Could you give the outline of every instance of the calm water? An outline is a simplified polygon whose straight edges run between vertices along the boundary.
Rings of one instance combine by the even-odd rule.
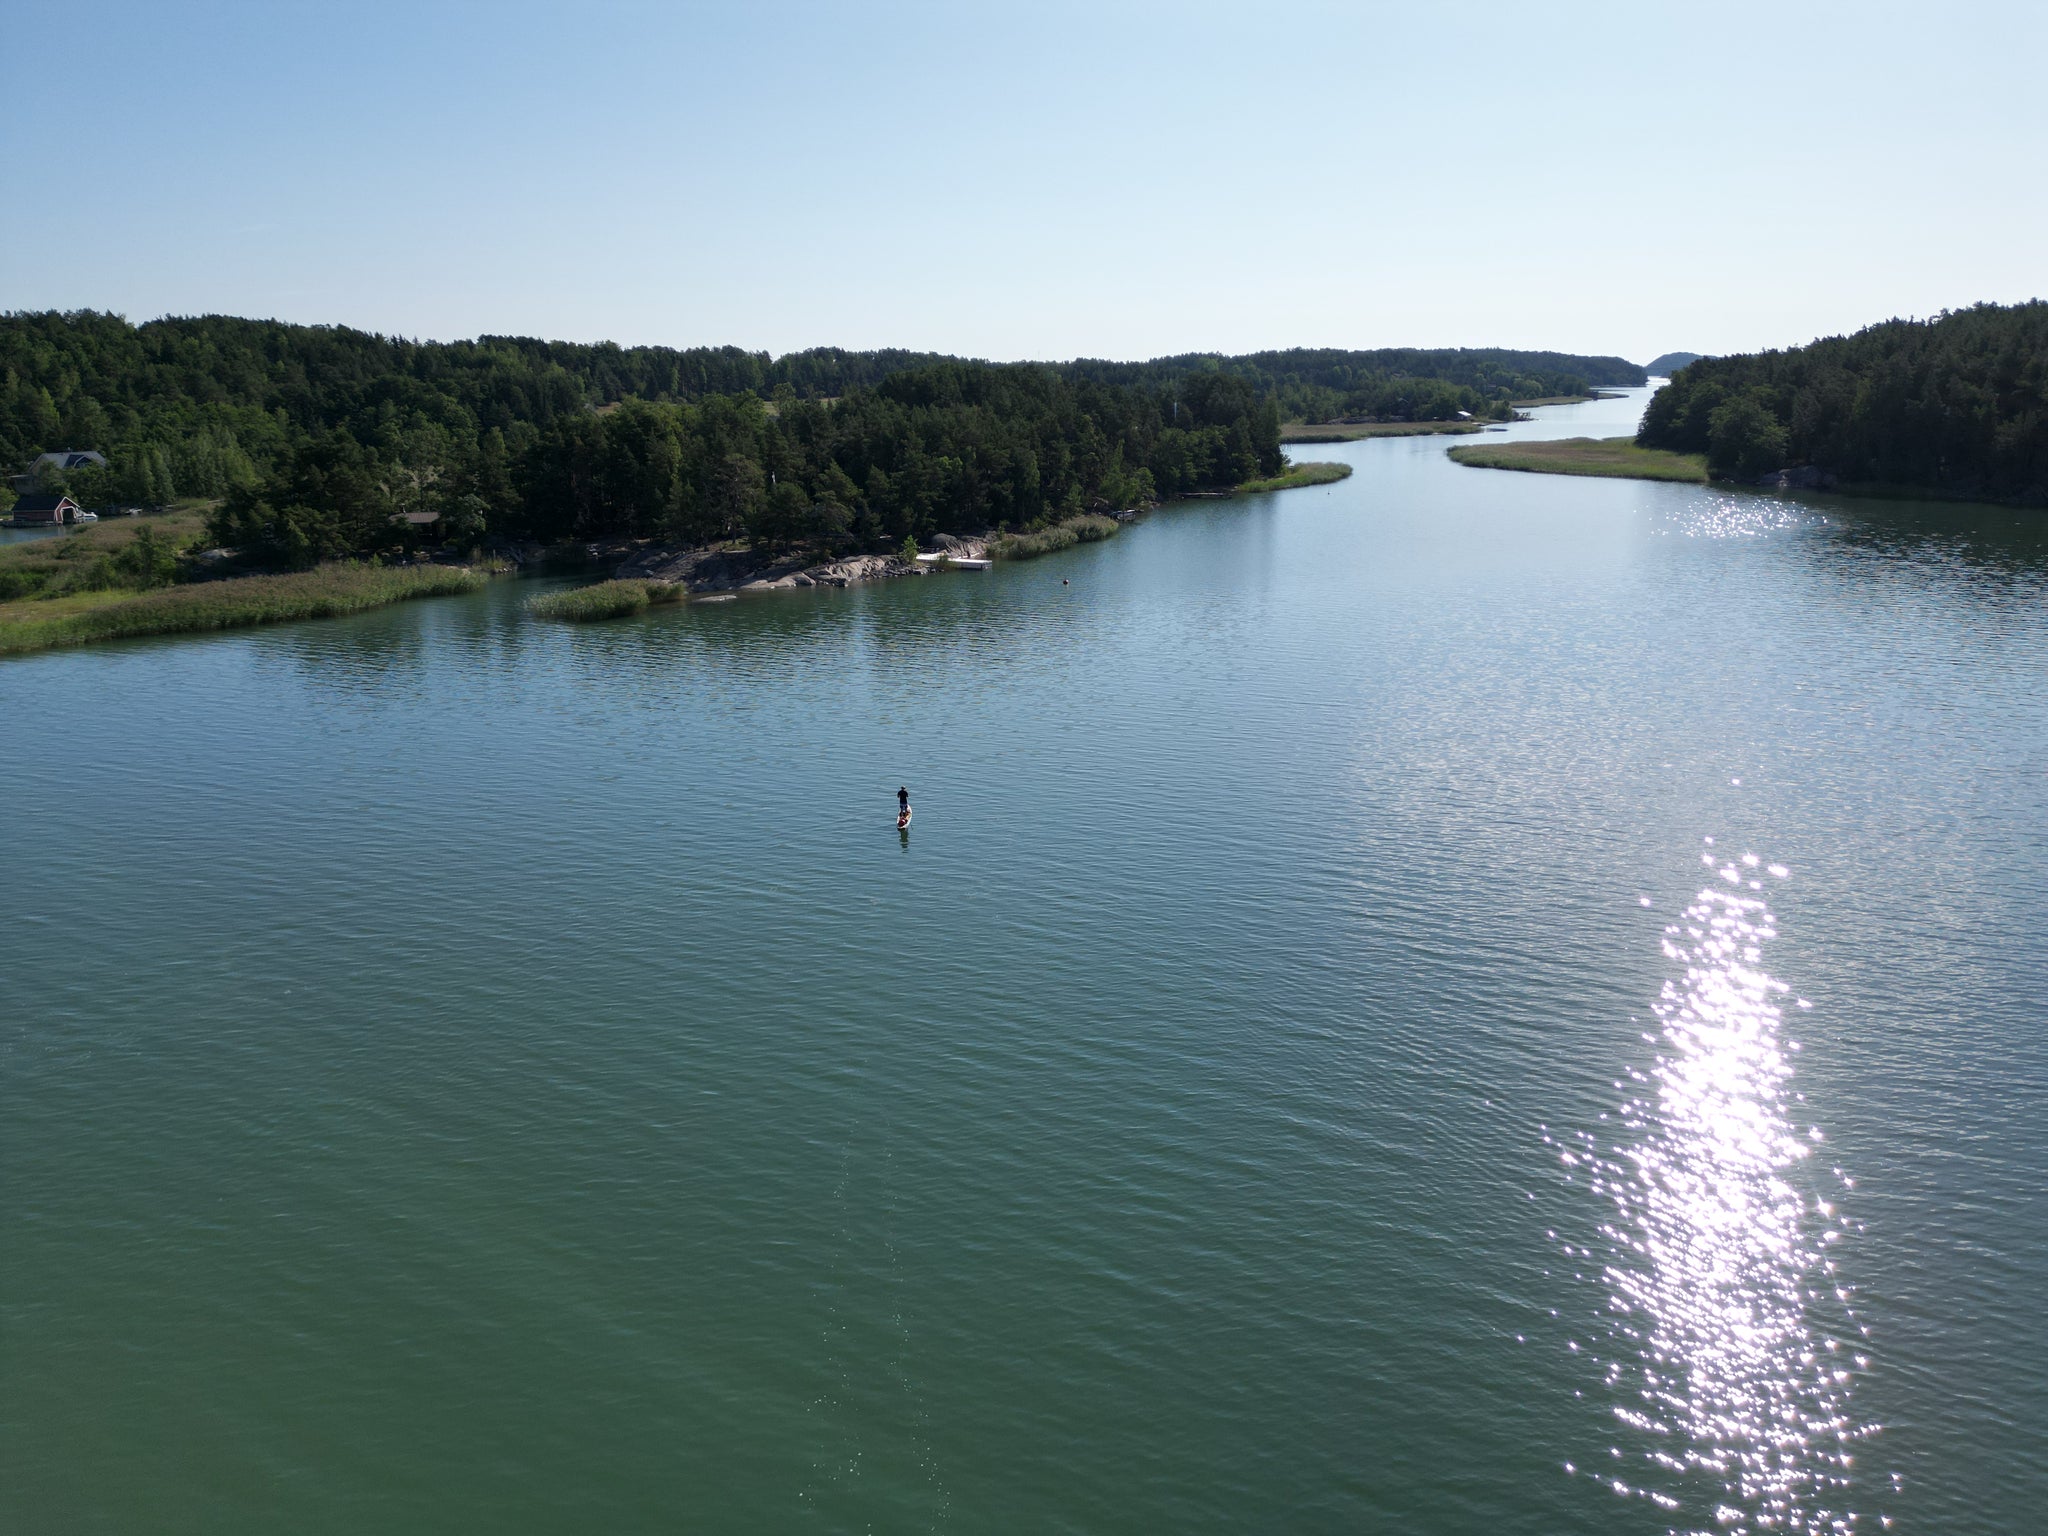
[[[688,607],[583,630],[521,622],[524,587],[239,636],[126,644],[0,664],[0,767],[10,788],[0,1020],[0,1515],[14,1532],[1347,1531],[1486,1533],[2025,1529],[2048,1496],[2048,1041],[2048,566],[2037,516],[1479,472],[1416,438],[1311,450],[1358,466],[1339,486],[1165,510],[1109,544],[980,576]],[[1627,431],[1641,396],[1550,412],[1523,434]],[[899,782],[919,812],[907,839],[892,830]]]

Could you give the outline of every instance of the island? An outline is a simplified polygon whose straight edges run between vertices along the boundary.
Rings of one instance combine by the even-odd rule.
[[[1569,475],[1629,478],[1704,483],[1709,478],[1704,456],[1639,447],[1633,438],[1578,438],[1461,446],[1448,450],[1448,456],[1458,463],[1478,467]]]
[[[1702,359],[1702,354],[1683,351],[1672,351],[1658,356],[1646,365],[1646,371],[1653,377],[1669,378],[1685,367]]]

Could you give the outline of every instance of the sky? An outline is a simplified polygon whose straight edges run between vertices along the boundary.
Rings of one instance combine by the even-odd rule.
[[[1290,346],[1511,346],[1630,357],[1794,345],[1891,317],[2048,295],[2048,4],[2027,3],[1674,3],[1203,5],[517,3],[220,4],[5,0],[12,105],[0,118],[9,233],[0,240],[0,308],[275,317],[443,340],[488,333],[675,345],[905,347],[996,358],[1132,357]]]

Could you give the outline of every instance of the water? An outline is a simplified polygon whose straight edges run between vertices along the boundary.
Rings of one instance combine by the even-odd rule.
[[[591,629],[522,623],[520,584],[340,621],[51,654],[0,665],[0,765],[12,790],[0,959],[0,1514],[14,1531],[1758,1531],[2015,1531],[2048,1493],[2048,1169],[2040,918],[2048,909],[2048,569],[2037,515],[1506,474],[1453,467],[1437,439],[1309,449],[1359,467],[1338,486],[1166,509],[1111,543],[992,573],[691,607]],[[1522,434],[1627,431],[1641,396],[1548,412]],[[891,825],[899,782],[919,812],[907,839]]]

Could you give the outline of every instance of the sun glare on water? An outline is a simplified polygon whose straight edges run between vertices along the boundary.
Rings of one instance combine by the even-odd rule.
[[[1797,1043],[1783,1038],[1787,987],[1764,969],[1762,949],[1777,933],[1763,889],[1788,871],[1750,854],[1728,859],[1711,850],[1701,855],[1714,877],[1664,934],[1664,951],[1676,968],[1655,1005],[1657,1057],[1648,1072],[1635,1072],[1619,1118],[1625,1133],[1610,1144],[1585,1134],[1561,1153],[1611,1205],[1604,1268],[1608,1340],[1597,1356],[1619,1431],[1617,1441],[1569,1472],[1598,1478],[1622,1496],[1647,1500],[1663,1510],[1673,1532],[1846,1533],[1868,1528],[1849,1507],[1859,1444],[1877,1429],[1856,1420],[1849,1402],[1857,1377],[1868,1368],[1867,1337],[1832,1255],[1849,1227],[1834,1190],[1851,1185],[1843,1170],[1816,1165],[1825,1140],[1791,1087]]]

